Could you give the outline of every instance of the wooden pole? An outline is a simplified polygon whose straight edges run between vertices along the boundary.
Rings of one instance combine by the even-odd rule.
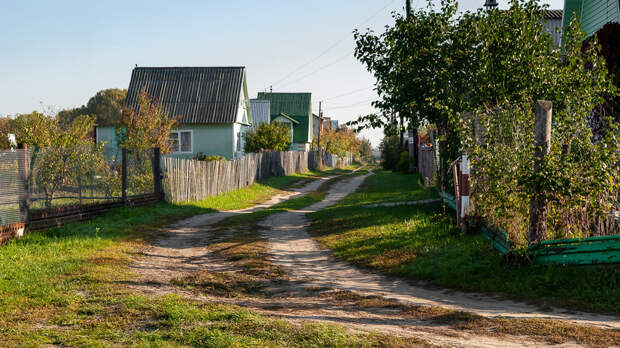
[[[161,153],[159,147],[155,147],[153,150],[153,158],[152,165],[154,181],[154,193],[158,195],[162,195],[162,190],[161,159]]]
[[[552,111],[552,102],[541,100],[536,101],[535,116],[535,146],[533,171],[535,178],[541,169],[546,157],[550,150]],[[540,242],[546,238],[547,228],[546,222],[547,214],[547,203],[546,199],[541,191],[540,185],[536,182],[531,190],[533,190],[530,205],[530,226],[528,240],[530,245]]]
[[[122,200],[126,205],[127,201],[127,149],[122,147],[121,152],[121,161],[122,159],[121,168],[121,175],[122,195]]]
[[[321,145],[320,141],[323,124],[322,102],[323,101],[320,101],[319,104],[319,124],[317,142],[318,153],[319,157],[318,164],[318,169],[322,169],[322,160],[321,149]]]
[[[18,146],[18,169],[20,177],[21,182],[19,203],[20,221],[27,223],[28,221],[29,199],[29,180],[30,158],[28,154],[28,146],[24,143],[20,143]]]

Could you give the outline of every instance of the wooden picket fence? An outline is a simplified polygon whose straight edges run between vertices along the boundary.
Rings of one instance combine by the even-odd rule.
[[[162,162],[164,177],[164,191],[167,200],[175,203],[202,200],[210,197],[245,187],[259,180],[274,176],[282,176],[305,172],[314,167],[314,156],[313,152],[290,151],[276,152],[250,153],[240,159],[228,161],[214,161],[208,162],[191,159],[186,159],[169,156],[162,156]]]

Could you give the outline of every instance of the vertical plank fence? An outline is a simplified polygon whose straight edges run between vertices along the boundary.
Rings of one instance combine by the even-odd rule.
[[[252,184],[256,181],[275,176],[282,176],[305,172],[314,167],[314,153],[299,151],[251,153],[239,159],[228,161],[213,161],[209,162],[166,156],[162,156],[162,164],[165,175],[164,189],[167,200],[175,203],[200,200],[245,187]]]

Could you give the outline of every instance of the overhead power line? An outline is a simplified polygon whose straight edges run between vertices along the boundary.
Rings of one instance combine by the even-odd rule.
[[[273,83],[272,86],[276,86],[298,72],[322,57],[326,54],[332,49],[338,45],[346,39],[350,37],[350,34],[347,34],[324,50],[320,54],[306,62],[302,64],[298,67],[286,75],[282,78]],[[360,27],[375,18],[378,14],[382,12],[396,0],[390,0],[387,4],[377,11],[375,12],[369,17],[361,23],[358,27]]]
[[[339,105],[331,107],[328,106],[326,109],[330,110],[339,109],[351,108],[366,104],[372,101],[376,100],[376,98],[373,98],[369,99],[357,102],[352,104],[344,105]]]

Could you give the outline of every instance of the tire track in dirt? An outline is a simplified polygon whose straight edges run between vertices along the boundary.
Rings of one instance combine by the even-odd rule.
[[[340,289],[367,295],[376,295],[388,299],[395,300],[408,305],[430,305],[468,312],[487,317],[526,318],[550,319],[570,321],[583,325],[589,325],[605,328],[620,329],[620,318],[610,316],[568,311],[556,308],[545,311],[540,310],[537,306],[476,293],[465,293],[444,289],[436,289],[412,285],[405,280],[366,272],[346,262],[336,260],[329,250],[321,249],[307,232],[308,221],[305,215],[332,206],[358,188],[370,173],[342,181],[332,186],[323,200],[302,210],[290,211],[271,215],[260,223],[262,236],[268,241],[271,261],[286,271],[292,279],[303,280],[314,286]]]

